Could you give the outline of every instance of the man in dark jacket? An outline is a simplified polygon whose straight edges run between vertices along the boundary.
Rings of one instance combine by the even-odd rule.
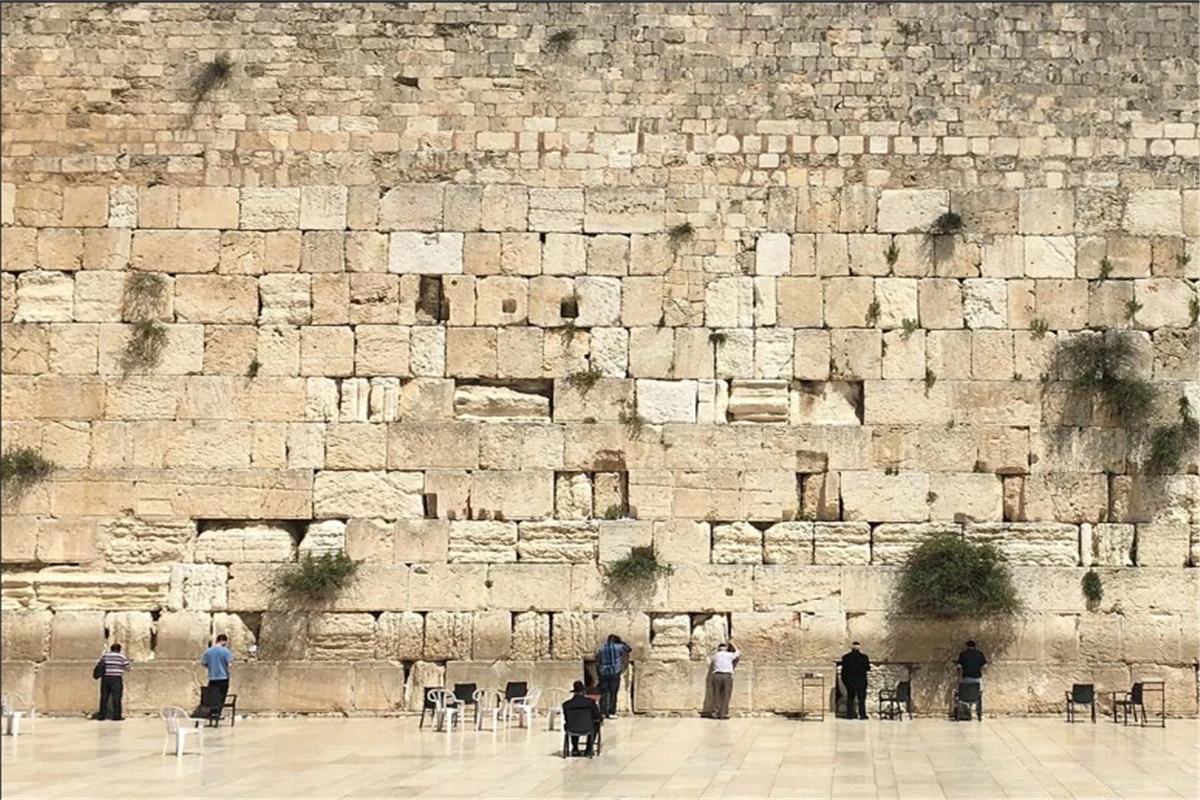
[[[851,644],[851,650],[842,657],[840,661],[842,681],[847,690],[847,717],[852,718],[856,717],[855,708],[857,704],[857,718],[863,720],[868,719],[866,708],[866,696],[868,680],[868,674],[871,669],[869,657],[860,651],[860,644],[857,640]]]
[[[578,713],[582,711],[589,715],[593,725],[593,733],[587,734],[585,755],[589,757],[593,755],[593,748],[595,740],[595,733],[602,723],[603,717],[599,708],[595,701],[585,695],[585,687],[582,681],[575,681],[573,687],[573,696],[562,704],[564,728],[567,726],[568,716],[573,712]],[[580,756],[579,745],[580,735],[570,734],[571,756]]]
[[[961,652],[955,662],[961,668],[961,683],[972,683],[980,685],[980,698],[976,704],[977,719],[982,721],[982,672],[984,667],[988,662],[987,658],[977,647],[975,641],[969,640],[966,644],[966,649]]]

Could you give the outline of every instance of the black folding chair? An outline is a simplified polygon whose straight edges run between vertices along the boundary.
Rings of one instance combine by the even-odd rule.
[[[592,745],[586,750],[589,756],[600,756],[602,745],[602,732],[601,721],[596,719],[592,714],[590,708],[574,708],[570,709],[563,707],[563,734],[562,757],[567,758],[570,751],[570,736],[593,737]]]
[[[1122,723],[1128,724],[1130,711],[1132,711],[1134,723],[1138,723],[1138,712],[1140,708],[1142,718],[1141,722],[1143,726],[1148,722],[1144,702],[1144,685],[1140,681],[1132,685],[1130,692],[1112,692],[1113,702],[1114,722],[1118,722],[1118,714],[1120,714]]]
[[[434,689],[444,689],[444,687],[438,686],[436,687],[422,687],[421,691],[423,695],[423,703],[419,725],[419,729],[423,727],[426,713],[436,720],[436,714],[437,708],[436,704],[429,696],[430,691]]]
[[[905,712],[912,718],[911,681],[900,681],[893,690],[884,689],[879,691],[878,698],[879,705],[878,714],[881,719],[902,719]]]
[[[1075,722],[1075,706],[1090,706],[1092,723],[1096,723],[1096,714],[1095,691],[1093,684],[1073,684],[1072,691],[1065,693],[1066,722],[1071,723]]]
[[[505,698],[506,702],[515,699],[524,697],[528,695],[528,682],[508,682],[505,687]]]
[[[960,682],[955,690],[953,704],[951,712],[954,721],[970,720],[970,709],[973,704],[978,709],[981,704],[981,684],[970,682]],[[966,714],[964,718],[962,712],[965,708]]]
[[[455,683],[453,689],[453,693],[458,705],[465,707],[469,706],[472,712],[473,722],[477,722],[478,710],[474,695],[478,685],[474,683]],[[459,713],[464,715],[465,708]]]

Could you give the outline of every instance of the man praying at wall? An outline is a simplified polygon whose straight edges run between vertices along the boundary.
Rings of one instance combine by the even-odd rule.
[[[868,681],[868,674],[871,669],[869,657],[860,651],[860,644],[857,640],[851,643],[851,650],[844,655],[839,662],[842,681],[846,688],[848,695],[847,699],[846,714],[847,718],[864,720],[868,719],[866,708],[866,697]]]
[[[610,634],[605,642],[596,652],[596,662],[601,696],[600,709],[603,715],[608,718],[615,718],[616,714],[617,697],[620,687],[621,676],[626,666],[626,660],[633,649],[615,634]]]

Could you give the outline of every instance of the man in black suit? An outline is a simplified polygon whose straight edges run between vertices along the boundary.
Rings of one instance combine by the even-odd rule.
[[[848,695],[846,713],[848,718],[855,718],[855,707],[857,704],[857,718],[863,720],[868,719],[866,708],[866,697],[868,678],[868,674],[871,669],[869,657],[860,651],[860,644],[857,640],[851,644],[851,650],[842,657],[840,661],[842,680],[847,690]]]
[[[564,722],[566,727],[568,715],[572,712],[587,711],[593,723],[593,731],[598,730],[603,718],[598,705],[594,700],[586,696],[584,683],[576,680],[573,685],[573,696],[562,704]],[[579,745],[580,735],[570,734],[571,756],[580,756]],[[581,755],[592,756],[595,738],[595,732],[587,734],[585,753]]]

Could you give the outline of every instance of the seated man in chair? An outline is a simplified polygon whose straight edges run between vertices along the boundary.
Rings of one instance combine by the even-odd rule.
[[[573,685],[573,696],[562,704],[564,726],[564,736],[570,735],[571,756],[592,756],[596,737],[603,719],[600,709],[596,702],[585,695],[585,687],[583,681],[575,681]],[[590,718],[591,722],[590,732],[586,734],[586,751],[581,754],[579,750],[579,740],[584,728],[576,722],[582,718]]]

